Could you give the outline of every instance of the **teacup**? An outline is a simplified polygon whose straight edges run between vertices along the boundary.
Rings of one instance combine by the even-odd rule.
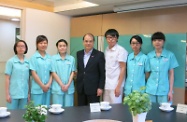
[[[164,109],[166,109],[170,108],[171,104],[166,102],[165,103],[161,103],[161,107]]]
[[[7,113],[7,108],[5,107],[0,107],[0,115],[3,115]]]
[[[58,111],[61,110],[62,105],[60,104],[52,104],[51,107],[54,111]]]
[[[100,105],[105,108],[109,107],[109,102],[105,101],[101,101],[103,102],[100,102]]]

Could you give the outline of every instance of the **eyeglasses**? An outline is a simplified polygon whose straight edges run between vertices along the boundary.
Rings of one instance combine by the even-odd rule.
[[[18,45],[15,47],[21,48],[25,48],[25,46],[23,45]]]
[[[107,36],[106,39],[109,40],[113,40],[117,38],[116,36]]]
[[[160,42],[165,40],[161,39],[154,39],[151,41],[155,41],[153,42],[159,41]]]
[[[139,45],[140,43],[139,42],[133,43],[135,42],[131,43],[131,45]]]

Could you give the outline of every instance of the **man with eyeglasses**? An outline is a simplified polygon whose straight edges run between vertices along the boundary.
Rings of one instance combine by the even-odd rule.
[[[116,29],[110,29],[105,32],[105,36],[108,44],[108,46],[105,51],[105,55],[106,65],[105,64],[106,70],[106,77],[105,86],[104,97],[104,101],[107,101],[111,103],[122,103],[123,92],[123,88],[125,79],[126,69],[126,63],[128,52],[121,46],[117,44],[118,40],[119,34]]]

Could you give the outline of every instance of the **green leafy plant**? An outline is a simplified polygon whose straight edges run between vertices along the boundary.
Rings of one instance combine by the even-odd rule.
[[[141,113],[148,112],[150,109],[151,111],[151,105],[152,107],[151,101],[148,94],[143,92],[145,89],[145,87],[141,87],[139,91],[134,91],[124,98],[124,102],[123,103],[128,105],[130,110],[135,117],[136,115]]]
[[[24,115],[23,114],[23,119],[27,122],[45,122],[45,120],[47,116],[47,108],[44,106],[40,105],[35,107],[33,101],[30,101],[28,105],[26,105],[26,111]]]

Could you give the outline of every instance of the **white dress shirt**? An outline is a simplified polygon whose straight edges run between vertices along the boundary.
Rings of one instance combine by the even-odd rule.
[[[105,63],[106,69],[106,76],[105,89],[112,90],[114,90],[116,87],[117,86],[120,73],[120,66],[119,62],[126,62],[128,53],[123,47],[117,44],[115,46],[110,49],[109,48],[108,46],[105,51],[105,55],[106,65]],[[124,86],[124,82],[123,81],[122,87]],[[124,80],[125,82],[125,77]]]
[[[90,50],[87,54],[85,51],[84,49],[84,66],[85,68],[87,64],[91,54],[93,50],[94,49]]]

